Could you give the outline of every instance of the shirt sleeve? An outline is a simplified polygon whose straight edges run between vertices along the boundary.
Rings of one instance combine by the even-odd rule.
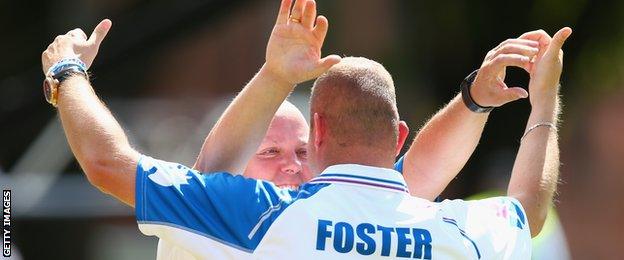
[[[168,230],[183,231],[206,237],[237,248],[252,249],[259,243],[259,238],[250,235],[253,229],[255,234],[258,228],[256,226],[264,213],[289,200],[291,195],[288,191],[279,189],[267,182],[232,175],[228,173],[217,173],[204,175],[183,165],[157,160],[147,156],[142,156],[137,166],[136,187],[136,217],[142,232],[147,235],[155,235],[164,239],[171,235]]]
[[[531,254],[531,236],[525,212],[518,200],[510,197],[496,197],[487,199],[470,201],[456,200],[446,200],[442,202],[443,208],[442,221],[447,230],[454,232],[464,243],[469,251],[473,251],[478,258],[485,259],[529,259]]]

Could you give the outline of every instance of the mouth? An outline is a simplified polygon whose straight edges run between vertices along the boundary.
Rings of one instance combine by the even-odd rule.
[[[289,184],[282,184],[280,185],[276,185],[280,188],[284,189],[288,189],[296,191],[299,189],[299,185]]]

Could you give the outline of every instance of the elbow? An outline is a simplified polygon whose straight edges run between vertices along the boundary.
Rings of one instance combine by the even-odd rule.
[[[520,203],[525,211],[526,217],[530,231],[531,237],[535,237],[539,235],[545,223],[548,214],[548,210],[550,205],[547,203],[545,204],[541,202],[534,196],[524,196],[524,194],[517,195],[512,195],[508,195],[517,199]]]
[[[109,185],[111,183],[109,171],[110,173],[111,163],[107,162],[107,161],[100,158],[90,158],[81,162],[81,166],[90,184],[105,193],[108,193]]]
[[[135,150],[130,148],[119,150],[113,153],[102,153],[78,157],[81,166],[90,184],[97,188],[102,192],[113,196],[119,200],[131,206],[134,206],[135,182],[135,174],[140,156]]]
[[[129,146],[125,147],[117,147],[114,149],[92,149],[87,152],[80,153],[76,153],[76,157],[90,184],[107,194],[111,194],[111,191],[115,189],[115,185],[119,185],[119,180],[115,179],[119,177],[119,173],[124,170],[122,167],[129,163],[135,166],[134,162],[138,156],[136,151]]]

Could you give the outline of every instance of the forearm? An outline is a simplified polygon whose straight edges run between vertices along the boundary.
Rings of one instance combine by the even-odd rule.
[[[433,116],[418,133],[408,151],[405,155],[403,173],[412,195],[431,200],[438,196],[463,167],[474,151],[479,141],[488,117],[489,113],[474,113],[463,104],[460,93],[447,105]]]
[[[292,90],[294,85],[282,81],[272,75],[264,65],[255,76],[235,98],[212,129],[205,140],[196,162],[194,168],[204,172],[224,171],[234,173],[242,173],[246,164],[260,144],[276,111]]]
[[[322,16],[316,16],[316,4],[313,0],[304,5],[299,4],[291,7],[291,1],[282,0],[276,21],[268,41],[265,56],[265,63],[258,73],[243,90],[230,105],[209,134],[205,141],[201,153],[193,167],[203,172],[217,171],[242,172],[244,167],[261,143],[276,111],[290,93],[296,84],[316,78],[341,60],[338,55],[330,55],[321,59],[321,50],[328,28],[328,20]],[[304,8],[309,15],[301,16],[301,22],[293,22],[291,14],[299,15],[304,13]]]
[[[508,195],[517,198],[521,203],[526,211],[532,235],[535,236],[539,233],[544,222],[555,192],[558,180],[559,168],[559,154],[557,129],[552,129],[551,127],[541,126],[534,129],[528,133],[522,141],[515,161],[508,189]],[[553,123],[556,127],[559,111],[558,98],[553,96],[552,101],[542,105],[534,106],[528,121],[526,131],[531,127],[541,123]]]
[[[72,76],[59,87],[59,96],[58,109],[62,124],[70,146],[79,163],[85,172],[90,182],[105,192],[113,195],[122,201],[130,205],[134,205],[134,187],[136,166],[140,155],[131,148],[122,129],[110,112],[97,97],[88,81],[83,76]]]

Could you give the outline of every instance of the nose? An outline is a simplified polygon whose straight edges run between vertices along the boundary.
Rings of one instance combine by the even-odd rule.
[[[281,168],[282,172],[287,174],[291,174],[291,175],[300,173],[302,170],[302,164],[296,153],[294,153],[289,156],[286,156],[283,161],[282,167]]]

